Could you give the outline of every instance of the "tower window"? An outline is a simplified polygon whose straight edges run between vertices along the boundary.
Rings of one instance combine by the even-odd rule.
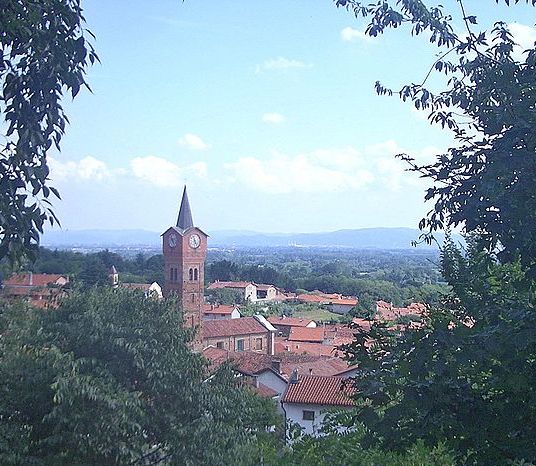
[[[173,270],[173,281],[177,282],[178,280],[178,270],[179,269],[175,268]]]
[[[191,302],[194,303],[195,303],[195,294],[192,294],[191,297]]]
[[[193,281],[193,270],[191,267],[189,270],[189,280],[192,281]]]
[[[194,281],[198,281],[198,270],[196,267],[194,270]]]

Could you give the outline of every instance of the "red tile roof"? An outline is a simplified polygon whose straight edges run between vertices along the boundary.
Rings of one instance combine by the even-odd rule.
[[[285,326],[298,327],[305,327],[314,321],[307,319],[296,318],[283,316],[281,317],[271,316],[266,319],[273,325]]]
[[[222,281],[216,281],[208,286],[208,289],[214,289],[231,288],[242,289],[247,287],[248,286],[254,284],[251,282],[244,282]]]
[[[289,341],[310,342],[318,342],[320,343],[324,341],[324,329],[321,327],[316,328],[300,327],[291,327],[288,339]]]
[[[303,354],[321,356],[336,356],[343,354],[335,348],[335,346],[318,343],[288,341],[280,341],[275,343],[275,351],[278,356],[289,353]]]
[[[332,300],[331,299],[330,304],[335,305],[342,305],[355,306],[358,304],[358,300],[357,299],[347,298],[343,298],[341,299]]]
[[[292,359],[281,357],[281,372],[288,378],[291,374],[293,370],[297,370],[299,375],[307,375],[330,376],[338,374],[347,370],[349,366],[346,362],[339,358],[322,356],[309,356],[309,360],[303,361],[298,360],[294,361]]]
[[[206,314],[226,314],[230,315],[237,307],[233,305],[217,305],[205,304],[203,307],[203,313]]]
[[[26,273],[21,274],[17,274],[12,276],[8,279],[3,282],[3,286],[33,286],[37,287],[42,286],[55,285],[61,278],[67,282],[69,281],[65,275],[57,274],[48,274]]]
[[[267,284],[255,284],[258,290],[265,291],[267,291],[268,289],[275,288],[273,289],[277,288],[273,285]]]
[[[266,398],[273,398],[277,396],[278,392],[270,388],[263,384],[259,383],[258,386],[252,385],[253,390],[260,396]]]
[[[344,379],[337,377],[326,377],[314,376],[300,376],[297,383],[289,383],[287,390],[283,398],[283,403],[307,404],[337,406],[354,406],[351,396],[354,392],[352,385],[345,383]]]
[[[237,335],[245,335],[266,333],[269,331],[253,317],[242,317],[244,318],[219,320],[207,320],[203,322],[202,330],[203,338],[210,338],[225,337]]]

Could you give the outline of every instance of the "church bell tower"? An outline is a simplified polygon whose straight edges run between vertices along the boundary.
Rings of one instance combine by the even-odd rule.
[[[195,338],[193,342],[193,349],[198,351],[202,350],[202,333],[204,293],[204,267],[206,256],[208,235],[194,225],[190,206],[185,185],[183,193],[176,225],[169,228],[162,234],[165,278],[163,293],[165,297],[176,295],[184,315],[184,321],[185,327],[193,327],[197,329]]]

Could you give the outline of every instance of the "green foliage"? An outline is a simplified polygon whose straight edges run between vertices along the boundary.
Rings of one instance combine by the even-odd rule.
[[[447,12],[441,5],[429,7],[419,0],[388,1],[369,4],[356,0],[335,0],[336,4],[352,11],[355,15],[367,18],[366,33],[374,37],[390,28],[409,28],[412,35],[427,35],[431,43],[439,49],[438,57],[422,81],[402,86],[396,94],[403,100],[412,101],[416,109],[429,110],[429,120],[451,130],[458,144],[439,156],[433,164],[419,165],[409,155],[400,156],[410,164],[411,169],[432,182],[425,198],[435,202],[434,207],[420,223],[421,229],[427,229],[423,239],[431,241],[433,231],[459,226],[467,232],[479,232],[482,243],[491,250],[497,247],[501,261],[512,261],[519,255],[523,266],[528,268],[530,276],[536,276],[536,201],[533,184],[536,177],[535,136],[536,116],[534,112],[536,89],[536,50],[534,46],[525,52],[521,61],[517,61],[513,53],[515,43],[506,23],[498,20],[491,31],[478,31],[477,18],[469,9],[477,6],[458,0],[456,7]],[[445,75],[447,84],[441,92],[433,92],[426,87],[428,79],[434,73]],[[393,91],[376,82],[377,94],[393,95]],[[456,34],[454,24],[464,24],[463,32]],[[490,4],[489,13],[494,14]]]
[[[48,184],[49,170],[46,159],[46,153],[53,144],[58,148],[68,120],[61,105],[63,94],[68,91],[74,98],[85,83],[84,77],[87,67],[98,59],[84,35],[84,20],[79,0],[42,0],[38,2],[26,0],[5,0],[0,3],[0,40],[2,52],[0,59],[0,107],[8,127],[0,147],[0,258],[7,257],[14,263],[25,257],[34,258],[40,235],[47,220],[52,224],[57,221],[51,207],[50,197],[59,198],[59,192]]]
[[[21,304],[14,307],[3,305],[0,309],[0,464],[69,465],[101,464],[106,465],[133,464],[232,464],[237,451],[254,451],[255,434],[260,435],[275,422],[269,406],[249,390],[238,388],[231,369],[224,367],[208,380],[204,358],[191,352],[187,345],[192,333],[182,329],[182,316],[174,303],[141,298],[137,293],[101,288],[75,294],[64,301],[57,310],[34,311]]]
[[[360,396],[370,400],[371,405],[362,409],[359,416],[369,430],[369,442],[379,438],[384,447],[403,450],[421,438],[430,447],[446,439],[448,446],[466,457],[466,463],[483,464],[501,464],[517,459],[536,462],[536,448],[533,440],[536,435],[536,328],[535,295],[533,289],[525,287],[525,277],[520,263],[502,264],[480,248],[480,241],[470,241],[468,255],[464,256],[451,242],[446,245],[442,257],[444,273],[453,288],[453,293],[443,306],[432,311],[427,327],[395,335],[381,324],[375,324],[369,336],[361,335],[347,348],[350,359],[359,363],[358,387]],[[375,344],[371,349],[365,346],[365,338],[374,338]]]

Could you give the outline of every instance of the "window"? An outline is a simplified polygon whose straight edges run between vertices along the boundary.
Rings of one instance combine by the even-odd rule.
[[[193,281],[193,270],[191,267],[189,270],[189,280],[192,281]]]
[[[195,294],[191,294],[191,302],[194,303],[195,303]]]
[[[224,343],[223,341],[219,341],[216,343],[216,347],[220,349],[224,349]]]
[[[198,281],[198,270],[196,267],[194,270],[194,281]]]
[[[242,339],[238,339],[240,340],[236,340],[236,351],[244,351],[244,340]]]
[[[263,348],[263,339],[262,337],[260,338],[255,338],[254,343],[254,349],[257,350],[262,350]]]
[[[178,269],[176,268],[172,269],[174,270],[174,281],[177,282],[178,280]]]
[[[303,410],[302,414],[302,418],[303,420],[314,421],[315,412],[310,410]]]
[[[174,280],[174,273],[173,275],[174,269],[172,268],[170,268],[170,277],[169,279],[172,283]]]

